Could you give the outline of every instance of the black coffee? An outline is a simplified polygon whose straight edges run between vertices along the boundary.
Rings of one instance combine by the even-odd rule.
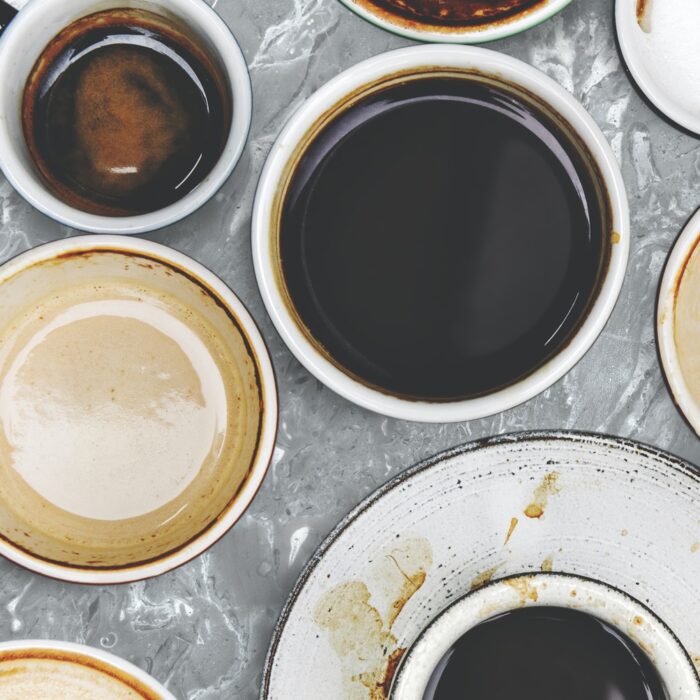
[[[424,696],[427,700],[669,700],[662,680],[649,658],[636,643],[624,634],[595,617],[578,611],[551,607],[534,607],[519,609],[491,619],[467,632],[447,653],[434,672]]]
[[[423,399],[446,400],[477,396],[510,384],[534,371],[569,341],[593,302],[608,254],[608,210],[591,167],[568,136],[546,114],[508,91],[470,79],[426,77],[383,89],[348,108],[323,129],[307,149],[295,171],[284,201],[279,232],[282,273],[292,302],[310,336],[349,374],[386,392]]]
[[[177,201],[199,184],[216,164],[223,150],[231,122],[231,102],[218,68],[192,40],[162,17],[143,11],[119,9],[92,14],[69,25],[47,46],[33,70],[24,92],[23,119],[25,135],[31,154],[47,182],[64,201],[83,210],[98,214],[127,215],[154,211]]]

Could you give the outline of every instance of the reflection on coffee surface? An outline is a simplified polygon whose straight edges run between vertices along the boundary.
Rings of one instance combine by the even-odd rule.
[[[231,120],[231,103],[218,67],[189,37],[165,20],[150,12],[131,10],[108,10],[81,19],[70,25],[49,43],[35,66],[25,88],[23,104],[23,126],[31,155],[46,181],[66,203],[92,213],[112,215],[138,214],[158,210],[182,198],[202,181],[213,168],[223,151]]]
[[[393,13],[399,18],[431,24],[449,26],[478,26],[506,20],[544,3],[544,0],[364,0],[375,7]]]
[[[96,660],[76,654],[51,650],[32,649],[24,651],[0,652],[0,697],[4,700],[105,700],[158,700],[160,696],[147,688],[131,676]]]
[[[464,698],[483,700],[662,700],[669,700],[662,680],[646,653],[629,637],[596,617],[575,610],[551,607],[533,607],[519,609],[493,618],[468,631],[445,655],[433,673],[424,695],[424,700],[460,700]]]
[[[284,197],[278,234],[282,277],[292,304],[308,336],[351,376],[388,393],[422,399],[449,400],[483,395],[527,376],[566,345],[578,328],[593,301],[609,255],[608,206],[590,160],[550,116],[504,86],[469,78],[428,76],[396,83],[359,99],[322,128],[299,159]]]

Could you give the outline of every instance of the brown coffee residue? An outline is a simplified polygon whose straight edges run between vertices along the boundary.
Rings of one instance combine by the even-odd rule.
[[[553,568],[553,557],[549,557],[544,560],[540,566],[540,570],[543,572],[552,572]]]
[[[517,517],[512,517],[506,536],[504,543],[504,546],[506,546],[510,540],[517,526],[519,521]]]
[[[636,11],[637,22],[642,30],[647,33],[651,33],[651,20],[650,20],[652,0],[637,0]]]
[[[381,557],[371,573],[372,585],[376,590],[374,597],[365,581],[349,581],[334,587],[325,594],[316,607],[314,621],[328,633],[330,644],[341,661],[343,682],[347,687],[347,697],[374,700],[384,700],[388,697],[393,678],[406,649],[398,645],[398,641],[392,630],[393,625],[408,602],[423,586],[432,563],[432,551],[429,543],[424,538],[412,538],[393,548]]]
[[[543,517],[550,496],[557,494],[560,490],[558,484],[559,472],[553,471],[545,476],[540,486],[535,489],[531,503],[525,508],[524,513],[529,519],[539,519]]]
[[[361,4],[366,4],[383,14],[393,16],[394,20],[408,25],[421,24],[449,29],[457,29],[467,27],[481,27],[501,24],[526,13],[544,4],[546,0],[484,0],[360,0]]]
[[[691,545],[690,549],[691,553],[697,553],[700,549],[700,542],[696,541]]]
[[[472,591],[482,587],[487,584],[491,582],[497,571],[500,566],[497,565],[487,570],[486,570],[477,576],[471,581],[470,588]]]
[[[539,597],[536,587],[532,585],[532,577],[527,576],[507,580],[505,583],[515,589],[519,596],[520,600],[519,604],[522,608],[529,602],[537,602]]]

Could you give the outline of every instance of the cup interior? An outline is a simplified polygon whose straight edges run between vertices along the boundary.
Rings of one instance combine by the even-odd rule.
[[[77,238],[75,244],[59,255],[54,244],[32,251],[0,269],[4,313],[0,325],[0,540],[19,563],[93,572],[141,568],[153,562],[167,569],[198,553],[230,527],[254,496],[266,470],[272,446],[275,417],[274,379],[262,342],[248,315],[224,296],[227,290],[213,287],[175,255],[159,256],[161,246],[143,243],[148,250],[86,246]],[[66,315],[93,304],[112,304],[115,298],[159,314],[157,324],[143,326],[120,307],[99,311],[100,319],[116,320],[119,326],[81,326],[75,343],[64,335]],[[83,462],[89,453],[93,464],[81,475],[70,465]],[[86,290],[77,305],[61,306]],[[52,477],[51,463],[67,471]],[[54,351],[42,359],[42,345]],[[81,315],[77,323],[92,323]]]
[[[698,261],[700,253],[700,212],[697,212],[689,221],[675,243],[667,261],[659,291],[657,315],[657,338],[662,366],[674,400],[696,433],[700,434],[700,397],[698,393],[698,365],[695,338],[698,317],[694,291],[698,282]]]
[[[291,350],[309,370],[341,395],[379,413],[409,420],[438,421],[470,420],[505,410],[534,396],[568,371],[590,346],[606,321],[619,292],[628,251],[628,212],[621,176],[608,146],[581,106],[544,76],[517,61],[480,49],[456,47],[418,47],[396,51],[367,61],[339,76],[316,93],[292,118],[272,151],[262,176],[255,205],[253,230],[254,256],[258,281],[269,313]],[[285,200],[298,165],[309,147],[328,125],[359,101],[392,85],[435,76],[446,76],[481,82],[498,87],[551,119],[577,149],[598,190],[598,198],[603,215],[599,273],[594,292],[567,343],[528,375],[504,387],[495,387],[482,395],[440,402],[400,396],[366,382],[340,365],[304,324],[286,285],[281,263],[280,238]]]
[[[549,606],[585,612],[618,629],[638,645],[647,654],[660,676],[671,699],[700,699],[700,680],[688,654],[674,634],[661,619],[639,601],[607,584],[572,575],[552,573],[538,573],[502,579],[491,583],[463,597],[440,614],[423,632],[404,657],[394,679],[390,694],[391,700],[422,700],[433,673],[446,653],[464,634],[478,625],[499,615],[526,607]]]
[[[36,207],[46,214],[76,228],[96,233],[139,233],[161,227],[178,220],[195,210],[213,195],[232,171],[243,150],[250,125],[252,106],[250,82],[244,58],[235,40],[225,24],[209,6],[199,0],[76,0],[69,3],[58,0],[31,0],[11,22],[0,42],[0,167],[13,186]],[[25,140],[22,121],[22,102],[26,83],[43,50],[59,32],[77,20],[94,13],[112,9],[123,9],[147,11],[158,15],[189,37],[204,53],[221,74],[232,102],[232,119],[227,141],[219,161],[201,183],[178,201],[154,212],[131,216],[110,216],[91,214],[63,202],[46,184],[32,158]]]

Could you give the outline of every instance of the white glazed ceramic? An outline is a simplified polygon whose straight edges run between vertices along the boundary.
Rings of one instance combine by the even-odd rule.
[[[139,532],[130,532],[130,549],[137,553],[126,563],[115,565],[110,561],[75,564],[62,539],[58,551],[64,552],[63,557],[38,555],[13,541],[7,533],[0,533],[0,554],[26,568],[41,574],[68,581],[92,584],[122,583],[152,577],[173,569],[199,555],[224,535],[241,517],[259,490],[272,457],[277,430],[278,406],[275,376],[266,345],[253,319],[240,301],[222,281],[206,268],[181,253],[162,245],[141,239],[116,236],[80,236],[52,242],[27,251],[0,267],[0,302],[8,312],[26,302],[29,293],[41,296],[77,283],[78,276],[91,265],[102,265],[70,254],[104,251],[142,256],[118,268],[106,267],[110,276],[122,276],[131,284],[142,282],[146,287],[161,274],[163,287],[201,315],[220,333],[229,333],[246,347],[246,355],[253,358],[261,411],[245,477],[237,484],[235,493],[216,493],[222,503],[221,509],[211,513],[206,509],[213,498],[189,503],[163,522],[150,520],[158,517],[159,510],[147,521],[148,527],[157,528],[163,534],[182,523],[182,529],[187,529],[187,519],[179,520],[180,513],[204,523],[183,542],[179,534],[173,535],[171,547],[147,556],[150,539],[138,545]],[[143,518],[114,522],[129,523],[129,528],[141,527],[150,514],[144,514]],[[193,290],[178,289],[179,281],[194,280]],[[36,541],[37,531],[28,542]],[[92,557],[101,556],[98,550]]]
[[[700,657],[700,532],[697,505],[700,500],[700,478],[695,468],[663,452],[629,441],[584,433],[520,433],[473,443],[436,456],[397,476],[354,509],[337,527],[311,559],[295,587],[276,628],[265,669],[261,699],[386,698],[397,663],[439,613],[466,594],[494,580],[544,572],[574,575],[612,587],[645,605],[671,630],[691,659]],[[527,584],[517,588],[528,597]]]
[[[432,45],[397,50],[371,58],[338,75],[309,98],[288,122],[271,151],[261,177],[254,207],[252,227],[254,264],[258,282],[267,310],[284,341],[300,362],[321,381],[346,399],[375,412],[401,419],[430,422],[450,422],[477,419],[509,409],[531,398],[549,387],[573,367],[591,346],[604,327],[617,300],[626,269],[629,246],[629,213],[623,180],[610,146],[588,113],[571,95],[543,73],[516,59],[482,48]],[[597,162],[609,195],[613,220],[608,234],[611,246],[610,261],[602,285],[587,317],[570,343],[539,369],[511,386],[482,397],[454,402],[427,402],[407,400],[383,393],[354,380],[325,357],[299,327],[289,310],[277,276],[272,237],[272,217],[287,166],[312,127],[324,114],[356,90],[398,73],[408,73],[428,67],[477,71],[492,75],[523,88],[547,103],[574,128]]]
[[[686,225],[673,247],[666,264],[659,291],[657,315],[657,337],[662,366],[675,401],[695,431],[700,435],[700,407],[693,398],[689,390],[680,367],[675,341],[675,316],[677,291],[687,262],[700,241],[700,211],[698,211]]]
[[[252,113],[252,92],[246,63],[238,44],[225,23],[203,0],[53,0],[30,0],[10,23],[0,39],[0,168],[16,190],[40,211],[71,227],[95,233],[140,234],[176,222],[199,208],[215,194],[232,172],[242,153],[247,139]],[[61,29],[83,16],[114,7],[137,7],[177,17],[220,61],[232,95],[233,115],[229,137],[219,161],[200,184],[178,201],[160,210],[136,216],[114,217],[91,214],[70,206],[54,195],[47,187],[35,167],[24,140],[20,111],[24,86],[34,64],[46,45]]]
[[[54,640],[19,640],[0,643],[0,661],[4,655],[11,654],[15,655],[27,652],[31,654],[41,654],[46,653],[50,656],[72,660],[79,663],[83,660],[131,685],[144,692],[158,700],[177,700],[170,692],[152,677],[133,664],[115,655],[96,648],[84,645]],[[53,698],[53,700],[69,700],[66,698]],[[47,688],[45,697],[49,697]]]
[[[463,27],[459,28],[439,27],[409,20],[402,20],[388,12],[383,12],[371,4],[362,0],[340,0],[349,8],[360,16],[381,28],[417,41],[455,43],[482,43],[504,38],[517,34],[540,24],[565,8],[572,0],[546,0],[534,8],[508,19],[478,27]]]
[[[697,700],[700,696],[700,685],[692,662],[671,631],[647,608],[631,597],[601,583],[575,576],[543,573],[496,581],[469,594],[440,614],[405,655],[393,683],[391,694],[392,700],[422,700],[433,671],[447,652],[468,630],[493,617],[522,607],[547,606],[573,609],[591,614],[623,632],[637,643],[651,657],[672,700]]]
[[[616,0],[615,11],[617,35],[624,60],[635,81],[646,96],[662,113],[681,126],[700,135],[700,114],[689,110],[674,99],[673,94],[667,88],[666,83],[674,77],[654,69],[657,58],[644,53],[643,44],[646,36],[637,19],[637,0]],[[653,14],[654,1],[650,5],[650,10]],[[692,50],[698,51],[696,42]]]

